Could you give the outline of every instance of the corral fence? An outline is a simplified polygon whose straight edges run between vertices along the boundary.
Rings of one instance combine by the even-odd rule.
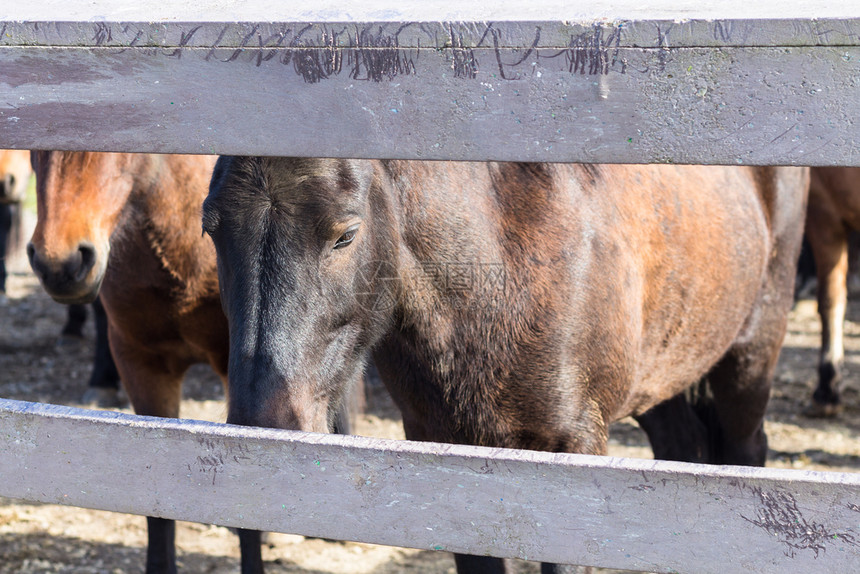
[[[0,4],[0,148],[432,159],[786,165],[860,165],[860,7],[828,1],[726,2],[686,10],[669,1],[564,3],[547,0],[493,2],[491,7],[450,1],[418,3],[374,0],[357,7],[328,0],[305,2],[188,0],[177,6],[127,0],[47,1]],[[682,464],[323,435],[134,416],[0,399],[0,496],[233,526],[401,546],[661,572],[850,572],[860,564],[860,475]]]

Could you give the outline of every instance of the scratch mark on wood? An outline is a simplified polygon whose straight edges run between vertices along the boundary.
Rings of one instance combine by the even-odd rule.
[[[101,46],[108,42],[112,42],[112,33],[111,28],[108,24],[102,23],[96,23],[94,27],[94,31],[93,40],[97,46]]]
[[[724,43],[729,43],[732,39],[734,28],[734,24],[732,21],[724,20],[717,20],[714,24],[714,29],[713,34],[715,39]]]
[[[854,535],[848,533],[830,532],[823,524],[806,519],[798,507],[795,497],[791,493],[779,490],[768,492],[754,486],[752,490],[758,500],[756,518],[750,518],[740,515],[743,519],[773,535],[778,537],[785,546],[784,553],[787,557],[794,558],[799,550],[811,550],[816,558],[825,551],[827,543],[837,541],[856,547],[860,545]]]
[[[657,33],[658,37],[657,41],[658,53],[658,68],[661,73],[665,72],[668,59],[667,56],[669,48],[669,35],[675,25],[670,25],[664,32],[658,24],[657,26]]]
[[[790,127],[780,134],[773,139],[772,139],[770,143],[774,143],[796,128],[799,124],[800,123],[796,123]]]
[[[209,51],[203,60],[209,61],[214,54],[217,48],[220,44],[223,38],[228,31],[228,27],[224,26],[221,31],[218,37],[212,45]]]
[[[182,51],[188,44],[191,40],[195,34],[202,26],[197,26],[187,32],[182,31],[180,37],[179,46],[171,53],[167,54],[167,56],[172,57],[181,58]]]
[[[355,39],[355,48],[348,50],[349,63],[353,65],[350,74],[351,79],[359,80],[363,79],[379,82],[385,78],[390,80],[399,75],[415,75],[415,66],[413,60],[406,51],[400,49],[398,36],[408,25],[403,25],[392,35],[384,35],[380,27],[378,35],[373,35],[369,28],[360,31]]]
[[[610,34],[604,38],[605,28],[595,24],[592,32],[579,35],[571,38],[569,49],[564,52],[568,65],[569,72],[584,75],[607,75],[611,69],[619,62],[618,58],[622,33],[622,27],[613,28]],[[626,62],[621,61],[621,73],[626,73]]]
[[[502,79],[519,79],[519,74],[515,77],[509,77],[505,72],[505,68],[514,68],[520,65],[535,52],[540,39],[541,27],[536,27],[534,40],[526,52],[520,59],[513,63],[503,63],[501,56],[501,49],[499,41],[500,37],[500,32],[493,27],[493,24],[489,24],[482,39],[489,33],[493,39],[493,46],[499,71],[499,74]]]
[[[475,55],[474,49],[464,45],[462,35],[456,31],[453,25],[449,25],[449,31],[451,38],[452,60],[452,66],[455,77],[473,79],[477,77],[477,73],[479,68],[479,64]],[[488,28],[478,45],[482,43],[490,28]]]

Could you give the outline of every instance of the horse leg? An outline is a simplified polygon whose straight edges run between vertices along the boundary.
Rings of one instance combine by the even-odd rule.
[[[241,564],[241,574],[264,574],[261,546],[261,540],[262,532],[255,530],[239,529],[238,533],[240,542]]]
[[[116,361],[116,365],[127,394],[135,412],[140,415],[175,418],[179,416],[182,379],[187,366],[177,368],[168,364],[163,355],[146,350],[126,339],[113,326],[109,324],[109,337],[111,350]],[[175,522],[170,519],[155,517],[147,517],[148,541],[146,563],[146,574],[176,574],[175,537]]]
[[[684,392],[655,406],[645,413],[635,418],[647,435],[656,459],[692,462],[707,462],[711,457],[711,447],[706,423],[700,417],[689,401]]]
[[[83,328],[88,314],[86,306],[82,304],[71,304],[67,306],[67,319],[61,331],[60,344],[63,344],[65,339],[71,337],[78,339],[83,338]]]
[[[164,573],[173,574],[177,573],[176,564],[175,537],[175,520],[153,517],[147,517],[148,543],[147,551],[146,574]]]
[[[12,233],[13,206],[8,203],[0,203],[0,294],[5,294],[6,290],[7,272],[6,261],[9,255],[10,234]]]
[[[553,564],[543,563],[541,566],[541,574],[592,574],[593,570],[591,567],[568,565]]]
[[[788,311],[792,301],[794,266],[777,267],[772,261],[771,274],[736,341],[705,377],[711,394],[700,393],[695,406],[699,418],[707,426],[713,446],[709,462],[717,464],[764,466],[767,454],[767,439],[763,426],[766,408],[769,401],[772,379],[785,333]]]
[[[94,404],[100,407],[113,408],[122,406],[123,402],[119,396],[119,385],[120,377],[109,346],[107,333],[108,329],[108,322],[106,313],[100,299],[96,298],[92,305],[95,323],[96,341],[93,368],[88,384],[88,388],[80,402],[87,404]]]
[[[815,260],[818,284],[818,311],[822,325],[821,347],[818,372],[818,384],[812,396],[812,403],[804,412],[807,416],[820,417],[831,417],[837,415],[841,409],[840,392],[842,384],[843,342],[843,325],[847,302],[847,288],[846,281],[848,266],[847,233],[839,220],[829,225],[810,225],[807,231]],[[815,210],[816,206],[810,204],[810,211]]]
[[[359,374],[356,381],[350,384],[344,397],[338,404],[334,417],[333,432],[337,434],[348,435],[353,434],[353,423],[360,414],[364,413],[366,409],[365,388],[365,380],[363,374]]]
[[[508,570],[504,559],[500,558],[459,554],[455,554],[455,562],[458,574],[507,574]]]

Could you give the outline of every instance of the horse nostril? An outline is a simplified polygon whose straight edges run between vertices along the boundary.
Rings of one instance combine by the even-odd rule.
[[[38,264],[35,247],[32,243],[28,243],[26,249],[27,255],[32,269],[38,274],[37,264]]]
[[[79,269],[75,276],[75,280],[79,282],[84,280],[96,262],[96,250],[91,244],[82,244],[79,246],[80,264]]]

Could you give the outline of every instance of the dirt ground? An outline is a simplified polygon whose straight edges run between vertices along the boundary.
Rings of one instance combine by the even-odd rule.
[[[813,301],[803,300],[794,308],[779,366],[767,423],[770,446],[768,465],[775,467],[856,472],[860,467],[860,301],[851,302],[846,330],[846,361],[849,388],[845,394],[846,411],[837,421],[809,420],[800,414],[813,386],[820,329]],[[0,498],[0,573],[142,573],[146,539],[145,521],[142,517],[59,506],[26,503]],[[87,321],[85,340],[58,345],[58,336],[65,318],[66,308],[48,299],[23,261],[18,260],[10,280],[7,297],[0,303],[0,397],[78,406],[89,376],[94,337],[92,320]],[[393,574],[416,572],[435,574],[455,572],[450,554],[319,540],[283,534],[271,534],[263,551],[269,573],[326,574],[330,573]],[[224,527],[180,522],[178,530],[178,550],[181,572],[193,574],[238,572],[238,545],[236,537]],[[226,414],[220,381],[204,366],[188,373],[182,410],[185,417],[221,421]],[[380,387],[369,389],[367,414],[358,421],[358,434],[395,438],[403,436],[396,410]],[[613,426],[610,453],[617,456],[651,458],[645,437],[629,418]],[[518,564],[522,573],[538,573],[536,564]]]

